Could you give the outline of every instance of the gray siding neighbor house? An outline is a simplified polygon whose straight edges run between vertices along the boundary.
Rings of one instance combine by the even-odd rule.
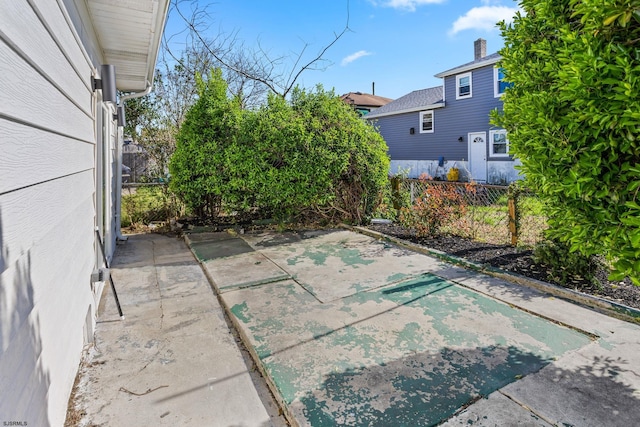
[[[5,425],[62,426],[65,421],[68,400],[83,353],[92,342],[97,310],[105,283],[94,273],[105,266],[95,230],[104,238],[107,258],[112,256],[119,233],[119,210],[122,134],[120,104],[151,89],[160,40],[166,20],[169,0],[1,0],[0,5],[0,196],[0,419]],[[117,90],[129,93],[117,100]]]
[[[444,179],[451,166],[460,169],[460,179],[499,184],[509,183],[520,177],[514,167],[517,162],[510,156],[506,131],[492,126],[489,122],[489,113],[493,110],[502,108],[501,96],[506,87],[500,69],[495,66],[501,57],[497,54],[486,55],[486,42],[482,39],[475,41],[475,60],[435,75],[443,80],[443,86],[414,91],[371,112],[365,119],[374,121],[389,147],[392,174],[407,173],[409,177],[416,178],[425,173],[432,177]]]

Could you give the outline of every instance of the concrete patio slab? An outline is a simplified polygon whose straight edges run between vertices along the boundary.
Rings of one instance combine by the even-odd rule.
[[[293,277],[299,283],[321,301],[328,302],[369,289],[373,289],[429,271],[442,263],[432,258],[427,258],[419,254],[358,234],[342,230],[311,234],[300,236],[292,233],[267,240],[264,235],[254,236],[248,234],[240,236]]]
[[[525,402],[531,410],[548,420],[552,420],[558,425],[566,425],[592,427],[602,426],[602,420],[607,420],[606,425],[617,426],[637,425],[640,418],[640,379],[635,372],[640,365],[637,343],[633,344],[635,350],[631,350],[629,343],[624,347],[616,346],[615,351],[606,348],[606,343],[599,342],[582,349],[570,358],[563,358],[547,366],[536,375],[509,385],[503,389],[503,393],[515,402]]]
[[[81,367],[75,401],[76,410],[85,413],[83,425],[124,426],[128,425],[147,426],[251,426],[255,427],[284,426],[285,422],[278,414],[278,407],[260,377],[252,372],[251,361],[242,355],[235,337],[230,330],[223,311],[202,270],[182,240],[155,234],[130,236],[127,242],[118,246],[111,271],[116,285],[126,320],[119,319],[110,289],[105,288],[95,334],[95,345],[87,362]]]
[[[263,370],[293,425],[411,426],[432,425],[520,425],[524,426],[573,425],[629,425],[629,420],[640,418],[640,328],[530,288],[519,286],[368,237],[351,232],[326,230],[316,233],[262,233],[237,236],[290,275],[291,279],[240,289],[228,289],[221,296],[245,342]],[[586,401],[603,402],[588,409]],[[233,258],[220,258],[222,265]],[[228,286],[234,280],[227,274]]]
[[[443,427],[466,426],[464,427],[488,427],[507,426],[530,427],[550,427],[553,425],[548,423],[527,409],[511,400],[499,392],[494,392],[486,398],[480,399],[468,408],[442,424],[440,425]]]
[[[240,238],[235,238],[230,238],[213,240],[208,240],[191,243],[190,246],[197,258],[201,261],[206,261],[214,259],[229,257],[246,253],[253,252],[253,248]]]
[[[447,419],[466,404],[540,369],[556,358],[589,344],[591,340],[583,334],[513,308],[432,275],[428,274],[408,281],[323,304],[292,280],[224,293],[223,297],[289,411],[299,425],[358,425],[430,426]]]
[[[225,292],[230,289],[247,287],[287,279],[291,277],[287,272],[283,270],[261,253],[257,252],[250,252],[227,258],[219,258],[203,262],[205,267],[215,279],[215,285],[220,292]]]
[[[89,423],[100,425],[139,425],[284,426],[284,421],[254,366],[262,371],[292,426],[411,426],[442,425],[491,426],[630,426],[640,419],[640,325],[628,323],[531,288],[519,286],[368,237],[340,230],[236,235],[205,230],[204,235],[187,237],[201,262],[201,268],[181,240],[158,235],[133,236],[118,248],[112,269],[126,318],[120,321],[109,289],[103,296],[93,355],[81,371],[78,401]],[[209,286],[204,268],[235,327],[230,330],[222,308]],[[236,330],[252,354],[255,366],[237,346]]]

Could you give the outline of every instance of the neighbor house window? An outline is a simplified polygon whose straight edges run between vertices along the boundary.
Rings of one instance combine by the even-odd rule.
[[[506,130],[495,130],[490,132],[490,156],[497,157],[507,157],[509,152],[509,142],[507,138],[507,134]]]
[[[420,113],[420,133],[434,133],[434,111],[425,111]]]
[[[456,99],[461,99],[468,98],[472,97],[472,73],[461,74],[456,76]]]
[[[502,96],[507,88],[512,86],[512,83],[507,82],[503,79],[505,78],[504,71],[502,68],[494,68],[494,97],[498,97]]]

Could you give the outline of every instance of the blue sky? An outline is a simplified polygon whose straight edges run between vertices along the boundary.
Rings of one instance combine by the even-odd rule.
[[[272,56],[290,58],[282,63],[284,73],[290,72],[299,53],[307,46],[302,62],[309,61],[343,29],[347,20],[347,3],[349,11],[349,31],[324,55],[327,60],[323,71],[306,71],[297,82],[303,87],[312,87],[321,82],[326,89],[334,88],[337,94],[357,91],[371,93],[374,81],[376,95],[397,98],[414,90],[440,85],[442,80],[434,78],[435,74],[473,60],[473,42],[480,37],[487,39],[487,53],[497,52],[504,44],[494,23],[513,16],[518,6],[517,0],[349,0],[315,0],[202,0],[200,6],[208,5],[210,37],[220,33],[233,34],[248,47],[260,46]],[[183,25],[175,16],[170,16],[165,32],[168,36],[177,33]],[[188,3],[184,3],[182,9],[186,14],[189,10]],[[173,41],[181,40],[179,35]]]

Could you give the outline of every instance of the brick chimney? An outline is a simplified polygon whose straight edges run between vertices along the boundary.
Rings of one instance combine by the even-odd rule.
[[[486,55],[486,40],[479,38],[474,43],[474,60],[477,60],[485,57]]]

